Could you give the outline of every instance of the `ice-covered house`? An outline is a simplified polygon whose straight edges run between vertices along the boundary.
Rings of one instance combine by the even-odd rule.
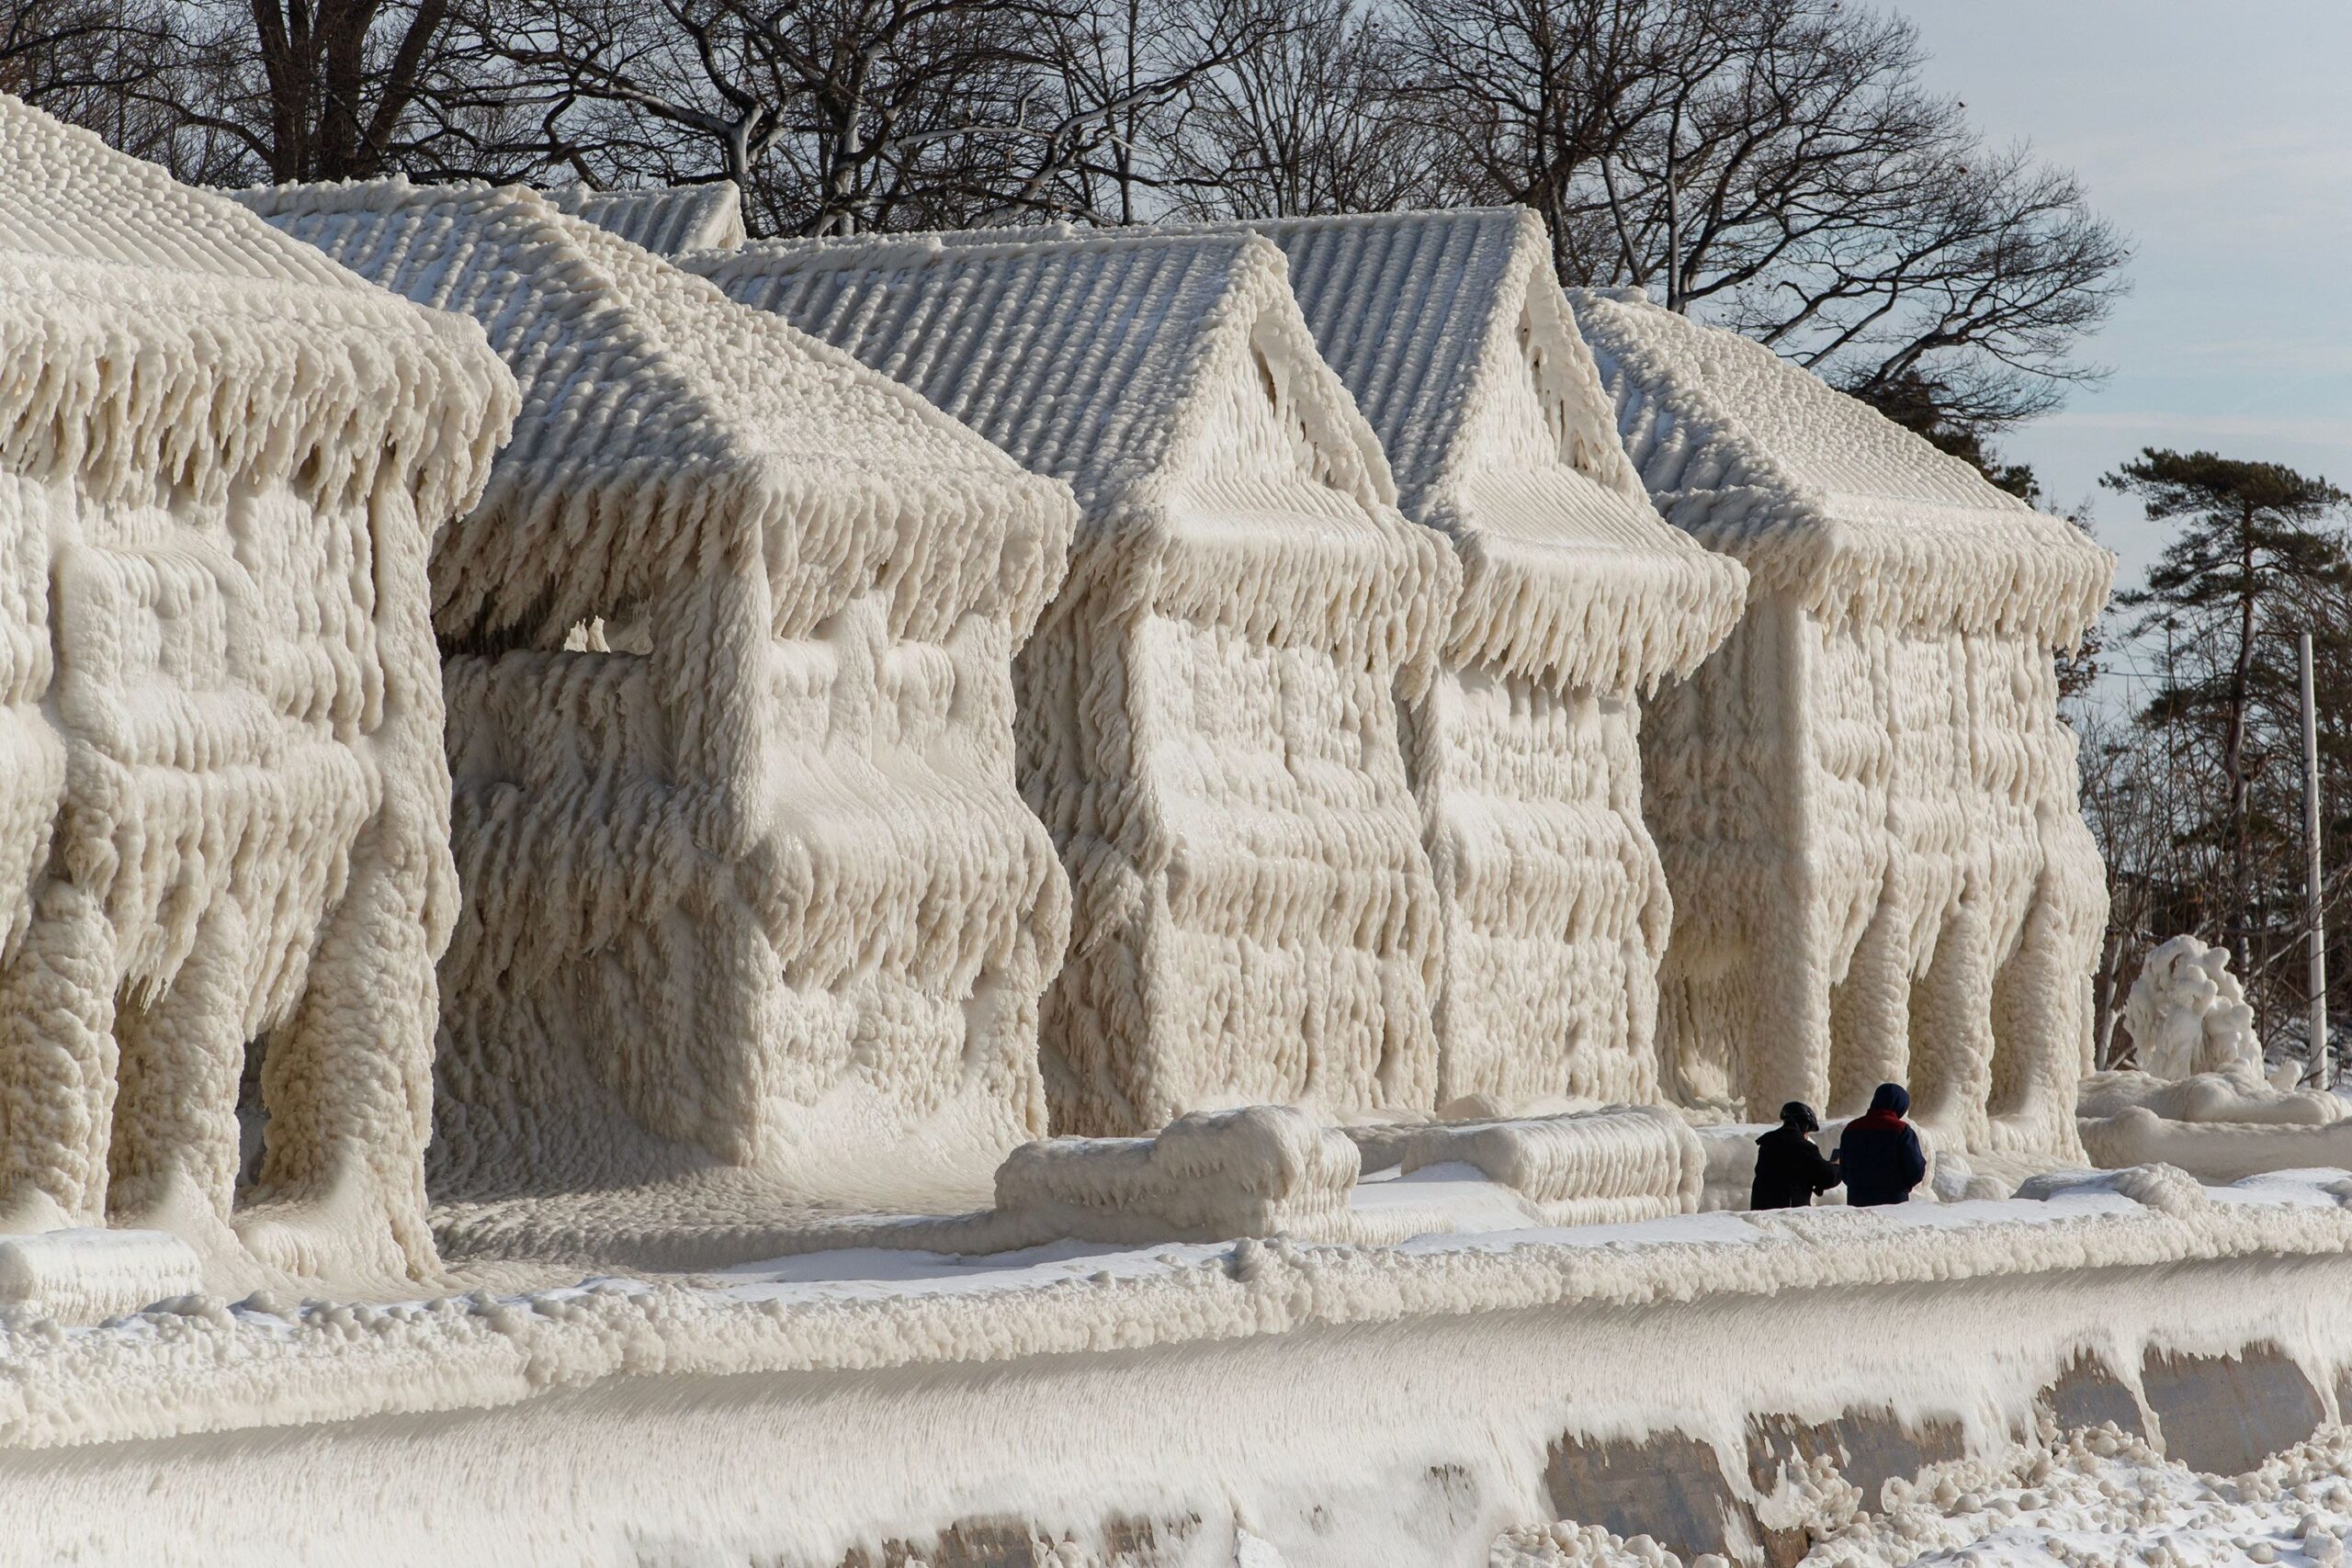
[[[1291,282],[1323,356],[1347,385],[1381,440],[1406,513],[1452,539],[1464,578],[1437,681],[1408,716],[1408,740],[1443,917],[1442,976],[1437,1001],[1440,1104],[1473,1094],[1520,1106],[1543,1098],[1648,1102],[1658,1095],[1653,1025],[1669,908],[1665,874],[1643,817],[1637,743],[1640,694],[1665,677],[1685,676],[1733,626],[1743,604],[1744,572],[1658,519],[1618,441],[1612,409],[1564,302],[1540,220],[1521,208],[1288,220],[1252,225],[1287,253]]]
[[[916,1203],[985,1186],[1001,1154],[1046,1125],[1035,1050],[1038,1003],[1066,941],[1069,896],[1050,841],[1014,784],[1012,658],[1065,571],[1072,499],[854,360],[518,187],[413,187],[397,181],[255,193],[272,222],[401,295],[479,318],[522,384],[525,408],[480,506],[451,527],[433,559],[433,615],[445,657],[457,855],[467,907],[445,965],[444,1035],[436,1081],[435,1197],[468,1205],[514,1199],[560,1230],[585,1193],[606,1236],[785,1218],[796,1205]]]
[[[2088,1057],[2090,976],[2106,908],[2101,864],[2077,809],[2074,737],[2058,716],[2052,656],[2091,624],[2109,592],[2113,559],[2065,521],[2039,514],[1950,457],[1754,343],[1619,293],[1572,294],[1576,315],[1615,400],[1624,445],[1662,515],[1749,570],[1749,609],[1723,649],[1652,707],[1642,737],[1649,817],[1667,864],[1676,921],[1664,968],[1660,1042],[1671,1089],[1688,1099],[1743,1099],[1752,1117],[1799,1096],[1856,1111],[1882,1078],[1906,1079],[1921,1120],[1980,1150],[2072,1153],[2074,1086]]]
[[[106,1223],[176,1231],[235,1280],[247,1257],[306,1272],[382,1274],[431,1265],[423,1183],[438,958],[456,911],[437,659],[427,617],[426,555],[436,527],[475,498],[514,411],[514,386],[474,326],[387,296],[236,208],[0,96],[0,1232]],[[256,1169],[240,1135],[266,1115]]]
[[[740,299],[775,310],[913,388],[1037,472],[1069,479],[1083,510],[1069,575],[1019,668],[1023,788],[1059,844],[1076,892],[1071,950],[1046,1005],[1041,1048],[1057,1131],[1112,1134],[1146,1132],[1186,1110],[1251,1101],[1299,1103],[1340,1115],[1434,1105],[1438,1064],[1431,1019],[1438,955],[1435,892],[1398,732],[1397,694],[1426,683],[1451,614],[1457,571],[1440,536],[1403,518],[1374,436],[1317,351],[1289,289],[1281,252],[1257,236],[1052,238],[993,243],[972,236],[855,243],[767,243],[684,259]]]

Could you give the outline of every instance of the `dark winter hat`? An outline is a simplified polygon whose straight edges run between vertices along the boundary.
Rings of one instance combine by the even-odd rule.
[[[1805,1132],[1818,1132],[1820,1124],[1813,1109],[1802,1100],[1791,1100],[1781,1107],[1780,1116],[1782,1123],[1795,1126]]]
[[[1889,1111],[1898,1116],[1906,1115],[1910,1105],[1910,1098],[1907,1091],[1903,1086],[1894,1083],[1882,1083],[1875,1091],[1870,1106],[1871,1111]]]

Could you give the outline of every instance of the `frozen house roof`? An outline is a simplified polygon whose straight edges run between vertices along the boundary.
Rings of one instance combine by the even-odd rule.
[[[1523,207],[1276,220],[1245,225],[1276,242],[1288,256],[1291,282],[1323,357],[1343,379],[1383,444],[1406,512],[1453,536],[1464,558],[1464,588],[1454,623],[1454,657],[1516,666],[1614,691],[1688,671],[1727,633],[1745,602],[1740,570],[1660,521],[1618,439],[1612,406],[1561,296],[1542,221]]]
[[[856,241],[768,242],[681,259],[741,299],[778,312],[909,386],[1037,472],[1068,479],[1084,506],[1082,555],[1073,565],[1072,597],[1096,579],[1147,566],[1157,602],[1340,647],[1430,648],[1437,596],[1418,586],[1443,580],[1435,539],[1397,515],[1387,462],[1344,387],[1319,358],[1290,291],[1283,253],[1262,238],[1243,234],[1008,235],[988,232]],[[1219,444],[1233,439],[1235,398],[1272,399],[1299,438],[1302,468],[1354,503],[1306,520],[1270,495],[1198,500],[1204,476],[1243,474]],[[1254,568],[1179,566],[1190,547],[1248,551]],[[1238,520],[1205,531],[1170,521],[1190,506]],[[1258,507],[1261,522],[1237,523]]]
[[[2028,636],[2054,646],[2071,643],[2098,615],[2110,587],[2114,558],[2064,520],[2043,515],[1987,482],[1977,471],[1747,337],[1662,310],[1631,291],[1571,291],[1577,319],[1615,400],[1623,444],[1662,514],[1705,544],[1747,564],[1757,590],[1788,594],[1816,615],[1913,627]]]
[[[658,254],[671,256],[703,249],[730,249],[745,242],[746,234],[739,190],[730,180],[700,185],[605,192],[573,184],[546,193],[558,208]]]
[[[221,197],[192,189],[15,99],[0,96],[0,468],[45,480],[71,475],[99,500],[137,502],[174,489],[215,501],[236,480],[264,487],[286,481],[322,504],[366,496],[387,476],[436,519],[463,502],[487,468],[512,388],[470,323],[434,315],[377,290]]]
[[[798,636],[869,582],[889,585],[893,635],[936,637],[967,608],[1015,604],[1015,626],[1027,626],[1061,577],[1070,501],[907,391],[769,314],[733,304],[716,288],[521,187],[414,186],[398,180],[247,193],[246,199],[281,228],[401,295],[479,319],[523,386],[524,409],[480,507],[454,526],[435,558],[435,624],[447,644],[492,647],[522,640],[550,647],[587,618],[623,612],[679,574],[743,564],[742,540],[763,539],[778,635]]]

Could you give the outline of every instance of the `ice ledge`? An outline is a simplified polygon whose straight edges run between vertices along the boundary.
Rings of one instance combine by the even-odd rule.
[[[1922,1282],[2225,1259],[2352,1254],[2352,1178],[2340,1171],[2282,1175],[2218,1191],[2160,1171],[2116,1174],[2031,1200],[1920,1205],[1892,1211],[1819,1210],[1687,1215],[1623,1225],[1427,1236],[1393,1247],[1317,1247],[1281,1238],[1121,1251],[1070,1244],[991,1258],[836,1257],[831,1279],[820,1254],[662,1285],[610,1279],[514,1297],[469,1296],[383,1305],[310,1303],[297,1309],[194,1297],[92,1330],[40,1324],[0,1335],[0,1447],[24,1449],[421,1412],[493,1408],[616,1377],[773,1375],[1091,1354],[1479,1313],[1657,1304],[1708,1296],[1851,1291]]]
[[[193,1295],[203,1289],[202,1265],[195,1250],[178,1236],[157,1231],[76,1227],[0,1238],[0,1308],[54,1322],[85,1324],[136,1312],[165,1300]]]

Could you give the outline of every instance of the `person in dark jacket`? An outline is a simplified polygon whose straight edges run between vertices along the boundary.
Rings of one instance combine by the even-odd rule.
[[[1820,1128],[1814,1110],[1803,1101],[1789,1101],[1781,1110],[1781,1124],[1757,1139],[1758,1149],[1750,1207],[1757,1210],[1810,1206],[1815,1195],[1838,1184],[1841,1177],[1833,1163],[1820,1153],[1810,1135]]]
[[[1869,1111],[1848,1123],[1841,1135],[1837,1156],[1851,1206],[1879,1206],[1904,1202],[1927,1172],[1927,1162],[1916,1130],[1905,1118],[1910,1103],[1907,1092],[1901,1085],[1885,1082],[1875,1090]]]

